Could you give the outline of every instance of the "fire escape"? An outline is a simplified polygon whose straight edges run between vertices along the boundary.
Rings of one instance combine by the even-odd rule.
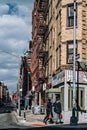
[[[47,34],[48,26],[46,22],[46,20],[48,9],[48,4],[49,0],[38,0],[37,13],[38,13],[37,24],[37,31],[38,45],[39,46],[38,49],[39,49],[38,52],[39,66],[39,74],[38,79],[39,87],[40,91],[44,91],[42,90],[43,86],[42,86],[45,81],[45,77],[46,79],[45,74],[45,70],[47,62],[48,52],[46,49],[46,38]]]

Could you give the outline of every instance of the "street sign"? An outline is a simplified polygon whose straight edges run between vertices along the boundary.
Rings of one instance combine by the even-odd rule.
[[[80,67],[81,66],[85,66],[87,64],[84,62],[80,62],[80,61],[76,61],[76,65],[78,65],[78,62],[79,62]]]
[[[80,54],[76,54],[75,57],[76,60],[80,58]],[[72,61],[74,59],[72,55]]]
[[[80,54],[76,54],[75,59],[76,57],[76,60],[80,58]]]

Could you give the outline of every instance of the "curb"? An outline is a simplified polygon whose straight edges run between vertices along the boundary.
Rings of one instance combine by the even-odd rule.
[[[49,125],[50,124],[45,124],[42,122],[37,122],[39,121],[33,122],[29,122],[25,120],[24,119],[23,117],[19,117],[15,111],[13,111],[12,114],[13,121],[14,119],[16,124],[17,123],[19,125],[29,126],[34,127],[44,127]]]
[[[23,120],[23,118],[19,116],[18,115],[14,110],[12,113],[13,116],[12,117],[14,121],[14,117],[17,124],[19,122],[22,120]]]
[[[17,124],[18,120],[16,116],[16,112],[14,111],[11,113],[13,122],[14,121],[14,119]]]

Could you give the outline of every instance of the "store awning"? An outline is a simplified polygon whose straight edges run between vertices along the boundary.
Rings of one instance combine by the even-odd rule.
[[[50,88],[52,89],[47,89],[46,92],[52,92],[50,93],[55,92],[61,92],[61,88]]]

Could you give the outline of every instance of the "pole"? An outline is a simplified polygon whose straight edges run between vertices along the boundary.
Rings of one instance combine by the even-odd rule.
[[[73,51],[74,49],[73,54],[73,58],[74,56],[73,63],[73,107],[76,107],[76,85],[75,87],[76,79],[76,73],[75,69],[76,63],[76,56],[75,58],[76,54],[76,0],[74,0],[74,35],[73,33],[74,37],[74,46]]]
[[[74,0],[74,25],[73,30],[74,28],[73,33],[73,103],[72,116],[70,119],[70,124],[77,124],[77,120],[76,113],[75,114],[76,110],[76,84],[75,86],[76,82],[76,73],[75,69],[76,63],[76,0]]]
[[[30,106],[29,101],[29,78],[30,72],[28,70],[28,91],[27,89],[28,97],[28,110],[29,108],[29,104]]]
[[[79,107],[78,109],[79,105],[79,67],[80,69],[79,61],[77,61],[78,66],[77,75],[77,101],[76,99],[77,103],[77,118],[79,118],[79,111],[78,113]]]
[[[21,112],[20,105],[20,96],[19,94],[18,104],[19,116],[21,116]]]

